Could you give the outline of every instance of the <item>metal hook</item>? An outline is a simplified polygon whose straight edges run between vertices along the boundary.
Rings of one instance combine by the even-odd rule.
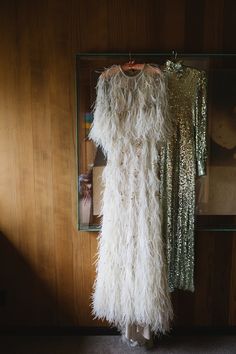
[[[133,61],[132,60],[131,56],[131,52],[129,52],[129,62]]]
[[[130,51],[129,54],[129,62],[128,63],[129,67],[132,67],[134,65],[135,61],[136,60],[132,60],[131,53]]]
[[[177,58],[177,51],[173,50],[172,53],[173,57],[174,55],[174,60],[178,59]]]

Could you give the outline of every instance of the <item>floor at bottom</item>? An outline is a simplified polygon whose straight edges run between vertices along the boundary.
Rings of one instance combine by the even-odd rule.
[[[132,347],[128,344],[123,342],[121,336],[117,335],[101,336],[101,335],[96,336],[0,336],[0,353],[3,354],[111,354],[140,353],[178,354],[212,353],[217,354],[231,354],[236,353],[236,335],[209,335],[165,336],[159,339],[155,339],[153,346],[149,348],[145,346],[138,346]]]

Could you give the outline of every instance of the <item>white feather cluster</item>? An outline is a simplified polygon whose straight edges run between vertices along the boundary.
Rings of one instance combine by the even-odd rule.
[[[160,188],[159,171],[159,145],[166,140],[171,132],[171,124],[167,109],[166,88],[163,74],[159,74],[153,71],[145,70],[138,77],[127,77],[122,71],[118,70],[113,74],[99,77],[97,85],[97,95],[94,107],[94,118],[89,135],[96,145],[101,147],[107,158],[107,165],[103,171],[102,180],[105,189],[102,196],[101,221],[101,231],[98,236],[98,251],[96,255],[96,277],[91,298],[92,312],[95,318],[105,319],[113,325],[122,328],[129,324],[150,325],[151,330],[155,333],[169,331],[173,312],[167,280],[167,270],[161,230],[161,209],[159,193]]]

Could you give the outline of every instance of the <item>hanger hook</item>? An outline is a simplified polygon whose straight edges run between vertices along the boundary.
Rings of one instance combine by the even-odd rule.
[[[172,54],[174,58],[175,61],[177,57],[177,53],[176,50],[172,50]]]
[[[173,50],[172,51],[172,55],[174,56],[174,60],[178,59],[177,58],[177,51]]]
[[[133,61],[132,60],[131,56],[131,52],[129,52],[129,62]]]

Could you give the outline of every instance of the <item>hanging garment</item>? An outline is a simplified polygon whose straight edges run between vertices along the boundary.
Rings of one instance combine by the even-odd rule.
[[[184,65],[180,62],[173,62],[168,60],[165,64],[163,69],[167,84],[168,90],[168,102],[173,123],[173,133],[172,137],[161,151],[160,175],[161,183],[163,214],[163,235],[166,248],[168,267],[168,282],[170,291],[174,291],[174,288],[194,291],[194,234],[195,212],[195,180],[197,176],[203,176],[206,172],[207,145],[206,141],[207,129],[207,112],[206,75],[205,71],[201,71]]]
[[[167,111],[165,82],[162,74],[150,70],[150,64],[144,64],[143,69],[131,77],[119,65],[113,65],[99,76],[96,88],[97,94],[94,109],[94,118],[89,135],[96,145],[101,147],[107,159],[107,163],[102,174],[103,191],[100,216],[102,217],[101,230],[98,235],[98,249],[96,260],[96,277],[91,298],[92,312],[95,318],[105,319],[124,333],[131,333],[134,328],[142,330],[145,336],[149,339],[148,330],[158,334],[169,331],[173,313],[167,281],[166,261],[163,248],[161,228],[161,212],[159,190],[160,184],[158,167],[160,147],[170,134],[171,126]]]

